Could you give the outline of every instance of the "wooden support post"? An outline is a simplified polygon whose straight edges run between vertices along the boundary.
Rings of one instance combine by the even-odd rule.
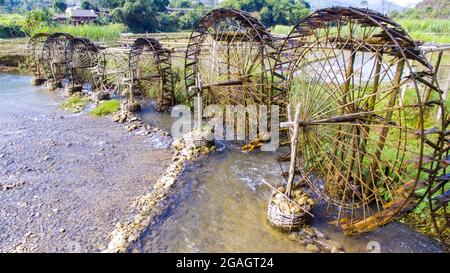
[[[291,136],[291,156],[289,172],[289,176],[287,182],[286,193],[284,194],[290,198],[291,198],[293,182],[294,180],[296,163],[298,140],[298,136],[300,125],[301,108],[301,104],[298,104],[296,108],[296,112],[294,122],[294,127],[293,132]]]
[[[197,126],[198,132],[201,132],[202,130],[202,102],[201,93],[198,89],[197,94]]]

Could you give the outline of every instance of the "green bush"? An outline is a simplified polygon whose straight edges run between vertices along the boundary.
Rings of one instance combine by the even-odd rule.
[[[65,101],[60,106],[64,109],[71,112],[78,113],[84,110],[84,108],[88,102],[89,101],[87,98],[77,95],[75,95],[70,97]]]
[[[120,102],[117,100],[111,100],[107,101],[104,101],[102,102],[96,107],[90,111],[90,114],[98,117],[103,116],[116,112],[120,110]]]

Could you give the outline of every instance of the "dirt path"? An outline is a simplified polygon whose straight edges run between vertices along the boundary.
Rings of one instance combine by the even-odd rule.
[[[39,252],[99,251],[105,248],[115,222],[131,220],[135,213],[131,210],[130,206],[136,197],[148,192],[161,174],[170,163],[169,138],[142,136],[127,132],[122,125],[113,123],[109,118],[96,119],[86,115],[74,115],[58,109],[54,102],[56,96],[29,86],[28,77],[5,75],[0,75],[0,81],[6,82],[0,89],[0,252],[16,251]]]

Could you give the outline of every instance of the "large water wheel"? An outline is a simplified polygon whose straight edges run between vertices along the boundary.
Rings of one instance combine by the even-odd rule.
[[[33,80],[35,81],[35,84],[42,84],[46,78],[46,74],[44,68],[44,63],[43,54],[44,44],[48,37],[48,33],[39,33],[32,36],[28,44],[27,51],[28,55],[27,60],[29,70],[33,76]]]
[[[434,80],[435,76],[431,66],[420,52],[418,46],[398,24],[379,13],[369,10],[336,7],[319,10],[299,22],[288,36],[279,51],[274,76],[276,99],[285,105],[300,106],[300,115],[297,154],[295,165],[296,182],[312,195],[337,208],[334,212],[337,224],[348,234],[369,231],[385,224],[401,213],[411,209],[416,203],[415,190],[427,183],[434,184],[436,170],[435,165],[441,161],[443,142],[438,140],[443,136],[444,118],[434,119],[439,108],[444,111],[441,93]],[[279,157],[280,161],[289,161],[291,150]]]
[[[217,9],[207,14],[197,25],[191,35],[186,53],[185,72],[186,89],[188,98],[192,98],[200,90],[204,104],[233,105],[244,105],[267,104],[270,98],[270,89],[271,71],[270,52],[274,51],[273,38],[267,29],[255,18],[245,12],[232,9]]]
[[[131,47],[130,56],[130,65],[133,87],[130,93],[128,94],[130,103],[134,103],[140,98],[144,98],[148,97],[155,100],[155,109],[158,111],[164,111],[169,109],[174,104],[173,77],[171,67],[171,59],[170,52],[161,46],[161,44],[155,39],[147,37],[148,38],[139,38],[135,40]]]
[[[83,85],[89,85],[91,88],[94,87],[94,69],[98,66],[98,61],[100,48],[97,47],[93,42],[86,38],[77,38],[70,39],[65,52],[66,56],[67,68],[67,72],[69,83],[72,87],[79,86],[80,90]]]
[[[122,97],[129,93],[132,87],[132,78],[129,59],[130,53],[130,48],[118,47],[120,48],[107,48],[100,51],[97,66],[93,69],[94,87],[95,92],[103,98],[107,95],[116,95]]]
[[[73,36],[69,34],[65,33],[54,33],[49,35],[44,44],[43,53],[43,65],[45,73],[49,83],[49,87],[53,85],[60,86],[67,75],[66,48]]]

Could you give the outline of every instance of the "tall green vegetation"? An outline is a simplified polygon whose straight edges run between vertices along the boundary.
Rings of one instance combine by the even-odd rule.
[[[409,9],[403,12],[394,11],[388,15],[397,22],[415,39],[427,42],[450,43],[450,1],[446,0],[425,0],[417,4],[415,8]]]
[[[121,37],[119,36],[127,30],[126,26],[122,24],[118,23],[111,23],[113,24],[103,25],[89,24],[76,26],[70,25],[47,25],[37,28],[33,29],[33,31],[29,33],[30,36],[36,33],[44,32],[48,33],[63,32],[71,34],[73,36],[85,37],[95,41],[111,41],[116,40]]]

